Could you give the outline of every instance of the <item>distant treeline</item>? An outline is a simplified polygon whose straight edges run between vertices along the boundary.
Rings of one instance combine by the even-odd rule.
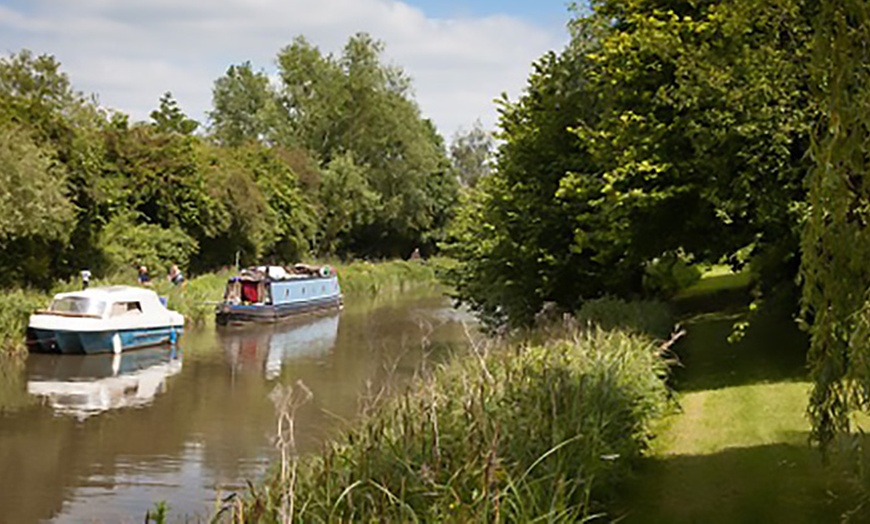
[[[93,98],[76,91],[54,57],[22,51],[0,61],[0,286],[35,285],[45,287],[84,268],[103,274],[143,264],[160,268],[175,262],[196,273],[236,263],[285,262],[307,257],[406,257],[417,247],[427,254],[435,250],[459,193],[458,171],[452,166],[443,140],[410,96],[410,81],[399,68],[380,64],[382,45],[364,34],[350,38],[341,56],[325,55],[301,38],[277,53],[278,82],[272,82],[248,63],[232,67],[215,82],[209,122],[203,125],[187,116],[167,91],[147,122],[134,122],[125,114],[99,106]]]

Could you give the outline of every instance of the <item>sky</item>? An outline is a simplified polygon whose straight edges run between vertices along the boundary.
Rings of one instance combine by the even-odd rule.
[[[338,53],[350,35],[365,31],[386,44],[384,63],[400,66],[413,79],[414,95],[424,117],[431,119],[448,141],[456,132],[469,129],[477,119],[489,130],[498,122],[494,99],[506,92],[513,101],[521,94],[533,61],[549,50],[561,50],[567,42],[568,1],[562,0],[45,0],[0,0],[0,52],[6,55],[24,49],[55,56],[77,90],[98,96],[99,104],[131,115],[135,120],[146,120],[164,92],[170,91],[188,116],[204,122],[211,105],[211,87],[230,65],[250,61],[255,68],[274,74],[276,53],[300,34],[324,52]]]

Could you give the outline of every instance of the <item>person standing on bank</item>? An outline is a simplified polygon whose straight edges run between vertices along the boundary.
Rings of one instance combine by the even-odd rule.
[[[91,272],[87,269],[85,269],[80,272],[82,281],[82,288],[83,290],[88,288],[90,279],[91,277]]]
[[[184,280],[184,277],[177,265],[173,264],[170,268],[168,275],[169,280],[176,286],[183,284]]]
[[[141,264],[138,269],[138,274],[137,278],[139,285],[146,286],[150,286],[150,276],[147,267]]]

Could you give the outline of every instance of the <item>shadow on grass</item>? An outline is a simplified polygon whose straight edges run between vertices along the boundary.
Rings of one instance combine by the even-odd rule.
[[[624,485],[614,507],[619,508],[611,516],[624,518],[624,523],[753,523],[757,522],[808,523],[840,522],[843,514],[857,507],[859,499],[854,478],[841,468],[823,465],[820,454],[806,444],[806,434],[795,434],[788,440],[793,442],[743,448],[731,448],[711,455],[673,456],[646,459],[639,465],[636,475]],[[868,515],[854,515],[853,521],[859,522]]]
[[[705,277],[692,286],[680,292],[673,300],[673,306],[677,315],[682,316],[708,312],[735,312],[745,309],[751,300],[750,287],[751,279],[748,273],[727,274]]]
[[[710,390],[766,382],[775,382],[805,380],[807,376],[806,357],[809,342],[807,336],[798,327],[788,311],[775,307],[753,316],[743,338],[733,343],[728,341],[736,322],[747,319],[746,312],[726,314],[700,315],[682,322],[688,334],[673,348],[682,365],[673,369],[672,386],[679,391]]]

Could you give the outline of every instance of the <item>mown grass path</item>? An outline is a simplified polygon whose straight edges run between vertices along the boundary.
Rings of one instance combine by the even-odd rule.
[[[842,467],[824,465],[819,452],[808,445],[809,422],[805,414],[810,386],[806,378],[805,359],[807,340],[787,314],[771,310],[756,317],[740,342],[730,343],[726,339],[739,315],[699,315],[685,322],[688,334],[675,349],[682,365],[675,370],[673,382],[681,410],[663,421],[650,453],[618,496],[616,517],[626,522],[653,523],[739,523],[768,522],[801,523],[839,522],[843,514],[857,505],[856,490]]]

